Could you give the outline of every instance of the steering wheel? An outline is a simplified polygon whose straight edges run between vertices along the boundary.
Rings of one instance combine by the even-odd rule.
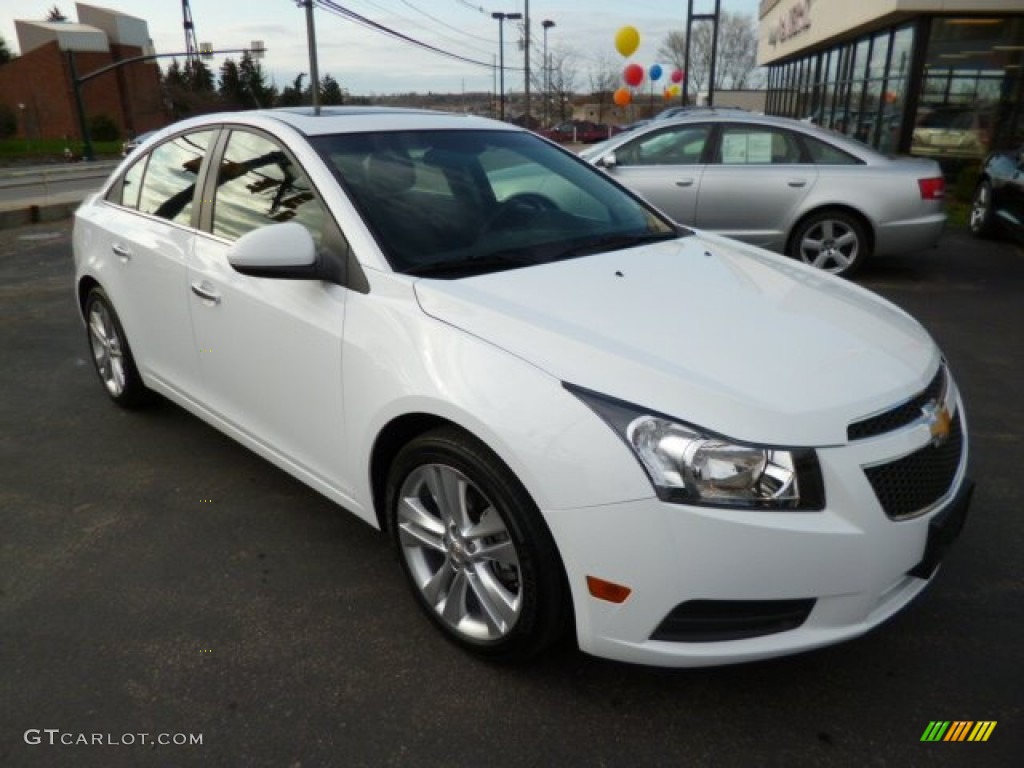
[[[558,205],[549,198],[542,194],[531,192],[523,192],[511,196],[499,203],[484,224],[482,231],[486,232],[495,228],[503,228],[511,226],[521,226],[527,223],[536,216],[544,212],[560,210]]]

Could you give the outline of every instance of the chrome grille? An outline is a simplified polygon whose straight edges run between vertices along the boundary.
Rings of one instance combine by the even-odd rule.
[[[861,440],[890,432],[911,424],[922,415],[922,407],[932,400],[941,400],[946,387],[946,365],[941,365],[933,379],[923,391],[908,401],[880,414],[851,423],[848,427],[848,440]]]
[[[963,453],[963,435],[960,414],[955,414],[951,422],[949,435],[945,442],[937,446],[931,443],[923,448],[898,460],[864,469],[866,475],[887,516],[894,519],[910,517],[926,510],[944,497],[951,490]]]

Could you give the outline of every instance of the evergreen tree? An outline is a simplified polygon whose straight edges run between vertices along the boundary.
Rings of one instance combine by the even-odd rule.
[[[167,107],[175,119],[179,119],[190,112],[189,88],[186,76],[181,66],[175,58],[162,76],[162,86]]]
[[[0,65],[6,63],[14,58],[14,55],[8,47],[6,41],[3,37],[0,37]]]
[[[339,84],[330,74],[326,74],[321,80],[321,103],[326,106],[333,105],[341,105],[345,103],[346,92],[341,88]]]
[[[231,58],[227,58],[221,66],[218,92],[227,108],[243,108],[247,102],[238,64]]]
[[[246,105],[251,107],[266,108],[272,106],[277,96],[276,90],[272,85],[268,85],[266,77],[259,62],[246,51],[242,56],[239,66],[239,76],[247,98]]]
[[[213,93],[215,85],[214,76],[208,65],[201,59],[195,59],[186,63],[184,67],[184,71],[187,83],[191,90],[198,93]]]
[[[281,92],[277,100],[277,106],[300,106],[306,102],[305,94],[309,91],[303,88],[303,80],[306,76],[306,73],[300,73],[293,81],[291,85],[285,87]]]

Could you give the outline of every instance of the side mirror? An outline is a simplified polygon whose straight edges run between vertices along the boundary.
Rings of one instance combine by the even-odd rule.
[[[321,279],[315,244],[311,235],[305,227],[295,222],[286,222],[258,228],[247,233],[238,239],[228,253],[228,261],[235,270],[247,276],[283,279]]]
[[[602,168],[611,169],[617,166],[617,159],[614,152],[611,152],[601,158],[596,164]]]

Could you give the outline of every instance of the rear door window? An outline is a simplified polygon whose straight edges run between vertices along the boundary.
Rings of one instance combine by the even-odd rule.
[[[185,225],[191,225],[197,181],[203,160],[208,150],[213,131],[205,130],[175,137],[159,145],[151,152],[142,183],[137,206],[139,211]],[[129,199],[129,190],[124,191],[125,200]]]

